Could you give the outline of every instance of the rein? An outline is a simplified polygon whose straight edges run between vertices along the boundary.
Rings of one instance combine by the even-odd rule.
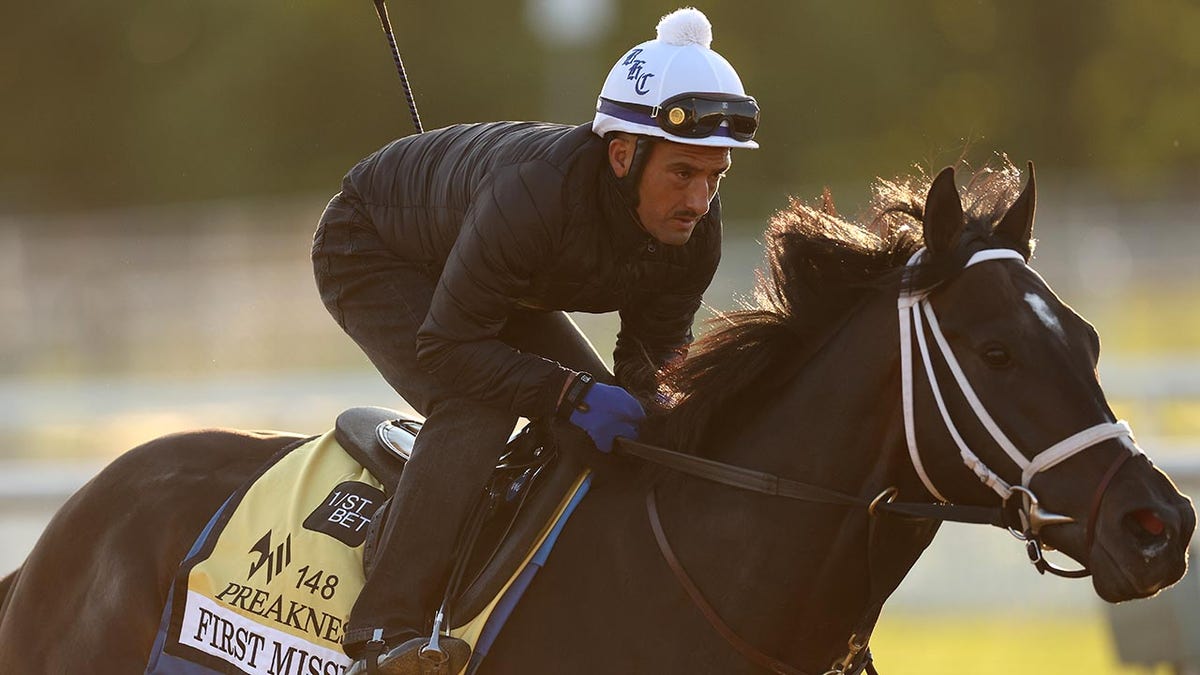
[[[1002,507],[967,506],[944,503],[906,503],[894,501],[896,492],[892,487],[872,499],[868,499],[758,471],[619,437],[615,440],[614,447],[618,454],[656,464],[675,471],[739,489],[766,495],[801,501],[864,508],[872,515],[883,513],[905,517],[975,524],[987,524],[1002,528],[1016,527],[1016,523]]]
[[[692,601],[717,632],[750,662],[779,675],[804,675],[806,674],[775,658],[769,656],[758,650],[741,637],[722,620],[714,608],[709,604],[676,557],[662,527],[657,507],[654,489],[649,489],[646,496],[647,509],[654,534],[664,559]]]
[[[897,489],[891,486],[870,500],[838,491],[618,437],[613,445],[617,453],[666,467],[671,470],[743,490],[795,500],[866,509],[870,517],[882,513],[904,517],[989,525],[1005,528],[1026,544],[1027,553],[1038,572],[1071,578],[1087,577],[1090,570],[1064,570],[1044,559],[1040,531],[1045,526],[1075,522],[1073,517],[1043,511],[1029,486],[1035,475],[1109,439],[1122,439],[1130,454],[1120,454],[1096,487],[1088,517],[1085,551],[1094,544],[1096,522],[1105,492],[1118,471],[1132,456],[1145,456],[1133,441],[1130,426],[1123,421],[1099,423],[1076,433],[1042,451],[1030,459],[1025,457],[1001,430],[975,394],[939,326],[927,292],[900,291],[898,302],[902,395],[906,445],[914,470],[936,503],[896,503]],[[1002,499],[998,507],[952,505],[935,486],[924,468],[916,442],[913,364],[913,340],[915,336],[931,390],[946,428],[959,450],[964,465]],[[1010,484],[980,459],[966,444],[952,420],[936,377],[926,334],[925,324],[964,398],[991,437],[1022,473],[1020,483]],[[662,556],[693,603],[720,635],[749,661],[780,675],[806,675],[800,671],[758,650],[729,627],[706,600],[674,554],[660,522],[653,485],[646,495],[648,517]],[[848,656],[822,675],[848,675],[865,671],[875,674],[865,637],[859,640],[858,633],[869,635],[869,626],[851,636]],[[986,261],[1017,260],[1044,283],[1019,252],[1004,248],[979,251],[970,257],[963,269]],[[919,262],[926,249],[919,249],[907,263],[910,268]],[[879,597],[867,615],[876,613],[884,601]]]
[[[883,513],[912,518],[992,525],[1012,529],[1012,524],[1004,508],[922,503],[899,503],[894,501],[897,493],[896,488],[888,488],[870,500],[822,487],[739,466],[724,463],[624,438],[618,436],[613,444],[616,454],[656,464],[675,471],[739,489],[775,497],[808,502],[863,508],[872,516]],[[730,627],[705,598],[676,556],[665,534],[657,508],[654,486],[650,486],[646,496],[647,514],[660,552],[682,588],[708,622],[735,650],[749,661],[778,675],[808,675],[757,649]],[[865,620],[849,641],[849,653],[821,675],[856,675],[864,672],[877,675],[865,637],[860,639],[858,634],[868,635],[870,628]],[[874,597],[867,617],[872,621],[886,598]]]

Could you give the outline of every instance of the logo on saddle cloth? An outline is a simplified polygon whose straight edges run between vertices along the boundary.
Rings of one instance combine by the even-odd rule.
[[[178,572],[164,620],[163,652],[153,655],[147,675],[210,673],[242,673],[246,675],[341,675],[351,663],[340,648],[350,610],[363,585],[363,546],[370,521],[386,496],[377,480],[343,450],[330,433],[302,444],[283,455],[229,499],[202,534]]]
[[[356,481],[347,481],[337,485],[319,507],[313,511],[303,523],[304,528],[326,534],[351,547],[358,547],[364,543],[367,535],[367,528],[374,514],[380,507],[385,497],[384,492],[370,485]]]

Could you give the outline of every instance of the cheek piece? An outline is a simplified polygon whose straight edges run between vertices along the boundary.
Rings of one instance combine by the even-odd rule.
[[[640,219],[637,214],[637,209],[640,203],[639,192],[639,186],[649,157],[653,148],[655,141],[652,137],[637,135],[629,170],[623,177],[618,177],[613,173],[619,195],[636,222],[640,223]],[[611,134],[605,139],[610,142],[615,135]],[[613,171],[610,165],[609,170]]]

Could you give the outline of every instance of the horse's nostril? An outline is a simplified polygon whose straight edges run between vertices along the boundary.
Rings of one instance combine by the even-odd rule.
[[[1123,528],[1128,535],[1147,564],[1164,554],[1169,548],[1175,532],[1174,524],[1164,520],[1157,510],[1150,508],[1142,508],[1127,513],[1123,519]]]
[[[1131,514],[1133,518],[1141,528],[1147,533],[1156,537],[1162,534],[1165,528],[1165,525],[1158,515],[1151,509],[1140,509],[1135,511]]]

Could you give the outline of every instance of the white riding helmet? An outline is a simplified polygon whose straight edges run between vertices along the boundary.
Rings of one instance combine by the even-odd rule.
[[[591,129],[600,136],[616,131],[659,137],[683,144],[737,148],[758,148],[758,144],[752,140],[758,126],[759,110],[755,99],[746,95],[739,76],[726,59],[711,49],[712,25],[700,10],[688,7],[677,10],[659,20],[656,39],[635,46],[619,59],[608,74],[599,97]]]

